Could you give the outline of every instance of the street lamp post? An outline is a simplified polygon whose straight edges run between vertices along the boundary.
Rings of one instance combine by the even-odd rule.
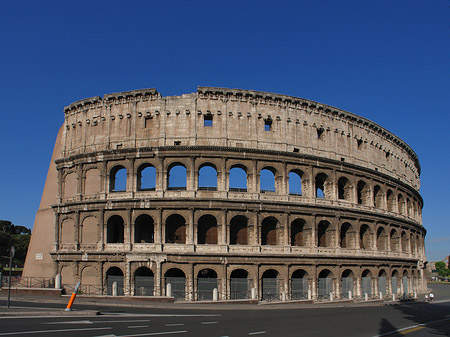
[[[10,298],[11,284],[12,260],[13,256],[14,258],[15,252],[15,247],[13,246],[11,246],[10,251],[9,269],[9,279],[8,296],[7,307],[9,310],[10,304]]]

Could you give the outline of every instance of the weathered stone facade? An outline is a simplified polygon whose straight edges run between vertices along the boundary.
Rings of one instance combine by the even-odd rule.
[[[65,108],[65,122],[58,135],[23,275],[52,277],[60,272],[63,284],[70,285],[79,281],[102,294],[111,293],[111,281],[118,281],[120,294],[165,296],[167,283],[172,283],[175,297],[193,300],[211,298],[213,288],[218,289],[219,299],[247,298],[253,291],[259,299],[285,299],[335,297],[356,297],[398,294],[425,291],[423,274],[425,230],[421,223],[420,168],[417,156],[409,146],[393,134],[367,119],[333,107],[299,98],[254,91],[206,87],[199,87],[197,93],[163,98],[154,88],[95,97],[76,102]],[[203,181],[206,170],[213,173],[213,183]],[[119,186],[120,174],[124,175],[123,188]]]

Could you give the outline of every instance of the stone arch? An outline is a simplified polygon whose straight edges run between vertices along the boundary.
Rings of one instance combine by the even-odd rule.
[[[268,166],[266,166],[261,169],[260,174],[260,191],[261,193],[270,192],[277,192],[276,189],[276,176],[277,172],[275,168]]]
[[[387,274],[385,270],[384,269],[380,269],[378,273],[378,291],[383,295],[381,296],[386,296],[388,293]]]
[[[302,187],[302,181],[304,173],[300,170],[298,169],[294,169],[289,172],[288,178],[289,176],[289,194],[301,196],[303,188]]]
[[[395,212],[396,204],[395,197],[393,191],[389,189],[387,192],[387,209],[392,212]]]
[[[204,163],[199,166],[198,183],[198,189],[201,190],[205,190],[216,191],[217,189],[218,178],[218,174],[216,166],[210,163]]]
[[[233,299],[245,299],[250,298],[249,287],[249,277],[248,279],[249,274],[247,270],[240,268],[233,270],[230,274],[230,297],[233,301]]]
[[[201,216],[198,221],[197,232],[197,244],[218,244],[218,232],[217,219],[213,215],[207,214]]]
[[[278,229],[279,224],[278,220],[274,217],[268,217],[264,218],[261,224],[261,245],[277,245],[279,244],[279,240]]]
[[[361,180],[359,180],[357,184],[357,203],[360,204],[365,205],[369,205],[369,203],[368,196],[370,191],[369,186],[365,181]]]
[[[262,273],[261,280],[261,284],[262,300],[270,301],[274,300],[279,299],[280,284],[279,279],[279,275],[280,275],[278,271],[274,269],[267,269]]]
[[[124,274],[121,268],[120,268],[116,266],[111,266],[106,272],[107,295],[113,295],[113,285],[116,281],[117,285],[117,295],[124,295]]]
[[[80,281],[83,286],[100,286],[101,284],[101,279],[99,274],[96,268],[93,266],[88,265],[84,267],[81,271],[81,277]],[[91,293],[88,289],[87,294]]]
[[[291,277],[291,300],[295,300],[306,299],[310,296],[308,294],[309,290],[309,276],[307,272],[303,269],[297,269],[292,272]]]
[[[331,292],[332,294],[333,290],[333,274],[329,269],[323,268],[325,269],[320,270],[320,273],[318,270],[318,284],[317,295],[318,299],[324,299],[329,298]]]
[[[140,191],[154,191],[156,188],[156,169],[152,164],[148,163],[143,163],[138,167],[137,174],[137,190]]]
[[[237,164],[231,166],[229,173],[229,189],[230,191],[239,192],[247,192],[248,186],[248,182],[247,167],[243,165]]]
[[[384,208],[384,203],[383,192],[380,186],[379,185],[375,185],[373,191],[373,199],[374,207],[379,208]]]
[[[121,192],[126,191],[127,187],[127,170],[124,166],[120,165],[116,165],[110,169],[109,180],[109,191],[112,192]]]
[[[175,162],[173,163],[172,163],[168,166],[167,183],[168,190],[186,190],[187,188],[187,170],[186,165],[180,162]]]
[[[377,230],[377,250],[384,251],[388,250],[387,249],[387,245],[388,241],[387,240],[388,236],[384,227],[383,226],[379,226]]]
[[[214,289],[218,289],[218,273],[214,269],[208,268],[202,268],[197,274],[197,300],[213,300],[213,295]]]
[[[248,226],[248,219],[246,216],[240,215],[236,215],[231,219],[230,224],[230,244],[233,245],[246,245],[249,243],[248,234],[249,231]]]
[[[98,241],[98,221],[96,217],[92,216],[89,216],[84,218],[82,222],[81,233],[81,242],[82,244],[95,245]]]
[[[165,224],[165,231],[166,235],[165,242],[167,243],[171,243],[186,244],[186,235],[187,229],[186,222],[184,217],[178,214],[172,214],[167,217]]]
[[[62,245],[73,245],[75,242],[75,224],[74,220],[70,218],[67,218],[63,220],[61,224],[61,228],[60,241]]]
[[[363,295],[367,294],[369,298],[373,296],[372,277],[372,272],[368,269],[364,269],[361,275],[361,291],[362,295]]]
[[[96,194],[100,192],[101,180],[100,173],[99,169],[95,168],[90,168],[85,171],[84,191],[84,195],[92,195]]]
[[[171,283],[172,297],[182,300],[186,299],[186,272],[181,269],[176,267],[172,267],[167,269],[164,274],[164,290],[167,291],[167,285]]]
[[[70,172],[65,175],[64,180],[64,184],[63,197],[65,198],[69,198],[74,197],[77,193],[77,181],[78,181],[76,172]]]
[[[304,219],[298,218],[291,222],[291,246],[305,246],[307,241],[306,234],[306,222]]]
[[[406,211],[405,200],[402,194],[400,193],[399,193],[397,198],[398,202],[398,213],[403,214],[401,215],[406,215]]]
[[[341,274],[341,281],[340,279],[341,285],[340,283],[341,289],[341,297],[344,298],[351,298],[352,294],[354,294],[354,285],[355,277],[353,271],[349,269],[345,269]]]
[[[124,243],[124,222],[122,217],[118,215],[113,215],[108,219],[107,224],[107,243]]]
[[[397,295],[399,292],[399,287],[400,285],[398,281],[399,277],[399,273],[395,268],[391,273],[391,290],[392,294]]]
[[[341,176],[338,180],[338,199],[341,200],[351,201],[352,197],[351,198],[352,187],[347,177]]]
[[[142,214],[137,217],[135,221],[134,238],[134,243],[154,243],[154,221],[152,217],[146,214]]]
[[[332,225],[329,221],[325,220],[321,220],[317,226],[317,236],[316,234],[317,240],[317,247],[332,247],[333,245],[333,227]]]
[[[372,249],[372,233],[371,228],[366,224],[362,224],[360,228],[360,247],[361,249],[370,250]]]
[[[405,231],[402,231],[401,234],[401,250],[404,254],[405,253],[408,251],[409,240],[408,242],[408,237]]]
[[[400,237],[396,229],[392,229],[390,233],[390,242],[391,246],[390,248],[392,252],[399,252],[400,248]]]
[[[355,248],[356,246],[356,242],[355,237],[356,239],[356,233],[353,227],[349,222],[346,222],[341,225],[340,234],[340,247],[343,248]]]
[[[134,296],[154,296],[154,274],[152,270],[146,267],[142,266],[137,268],[134,274]]]
[[[327,192],[325,189],[326,184],[328,177],[325,173],[320,173],[315,176],[315,197],[318,198],[325,198],[327,194]]]

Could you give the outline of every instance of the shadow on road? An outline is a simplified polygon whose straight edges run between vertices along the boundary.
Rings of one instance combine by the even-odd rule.
[[[449,336],[450,328],[450,306],[441,304],[418,303],[412,302],[410,303],[404,303],[392,305],[392,307],[399,311],[403,314],[404,318],[412,322],[410,326],[427,323],[425,326],[427,328],[427,332],[436,335],[445,336]],[[394,336],[401,335],[398,333],[388,334],[402,327],[396,327],[391,324],[388,319],[384,318],[380,321],[379,335]],[[440,322],[435,321],[449,319],[448,321]]]

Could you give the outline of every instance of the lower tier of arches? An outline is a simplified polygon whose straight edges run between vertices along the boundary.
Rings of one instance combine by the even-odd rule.
[[[306,258],[303,264],[298,261],[285,261],[272,257],[265,259],[261,257],[256,258],[248,257],[241,258],[233,257],[192,257],[166,256],[151,253],[148,257],[125,256],[121,259],[116,256],[99,256],[95,259],[75,259],[69,260],[67,255],[57,257],[58,272],[62,278],[62,285],[68,290],[80,280],[82,292],[89,295],[160,296],[171,296],[178,300],[196,301],[217,299],[222,300],[257,299],[265,301],[282,300],[312,300],[386,298],[409,296],[427,291],[421,263],[409,261],[338,261],[315,261]]]

